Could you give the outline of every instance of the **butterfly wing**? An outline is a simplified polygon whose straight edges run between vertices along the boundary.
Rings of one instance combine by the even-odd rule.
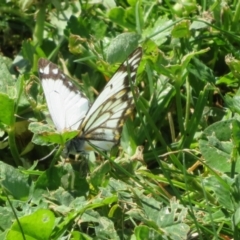
[[[59,132],[66,130],[77,130],[89,109],[90,105],[88,99],[79,91],[77,89],[67,76],[59,69],[56,65],[49,61],[41,58],[38,63],[39,71],[39,75],[46,100],[49,111],[54,124]]]
[[[123,62],[97,98],[87,113],[85,118],[80,127],[80,132],[79,139],[85,140],[84,146],[84,150],[90,150],[92,144],[99,148],[103,150],[109,150],[119,141],[122,128],[124,121],[126,117],[131,111],[133,107],[133,94],[132,96],[130,81],[134,81],[136,76],[137,69],[142,56],[142,48],[137,48],[128,58],[125,62]],[[81,148],[83,145],[81,142]]]

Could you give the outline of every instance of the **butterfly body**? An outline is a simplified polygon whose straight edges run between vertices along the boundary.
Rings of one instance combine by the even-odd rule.
[[[49,111],[53,121],[58,131],[61,132],[65,130],[79,130],[79,135],[67,143],[68,152],[79,152],[92,150],[92,145],[93,145],[102,150],[110,150],[113,146],[119,142],[121,130],[126,117],[131,112],[134,102],[130,82],[135,80],[137,70],[142,54],[142,49],[138,47],[118,69],[110,80],[106,85],[91,107],[88,99],[79,91],[77,89],[66,75],[54,64],[44,59],[39,59],[39,74]]]

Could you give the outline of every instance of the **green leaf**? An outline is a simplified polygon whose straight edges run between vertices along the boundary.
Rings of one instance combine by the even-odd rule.
[[[188,67],[190,73],[191,73],[202,83],[198,83],[198,85],[197,86],[195,82],[194,88],[198,88],[202,89],[201,85],[199,84],[204,84],[205,87],[206,82],[213,83],[215,83],[215,77],[212,69],[210,68],[205,64],[197,58],[193,58],[192,61],[195,64],[193,65],[190,64],[186,67]]]
[[[177,38],[189,38],[191,35],[190,28],[189,30],[190,22],[191,21],[186,20],[185,21],[181,21],[181,22],[175,25],[172,31],[172,37]]]
[[[235,209],[234,218],[234,223],[236,227],[240,222],[240,208],[238,207],[236,211]]]
[[[110,172],[111,168],[111,166],[109,162],[110,161],[107,161],[105,162],[95,169],[91,174],[90,180],[92,184],[95,188],[101,187],[104,183],[105,182],[104,179],[106,178],[106,174]]]
[[[206,164],[212,168],[221,172],[231,172],[231,157],[234,145],[232,141],[232,127],[233,121],[237,120],[229,120],[216,122],[205,129],[201,138],[199,141],[200,150],[202,154],[206,161]],[[236,161],[235,171],[240,173],[240,157],[234,160]]]
[[[8,97],[14,98],[16,95],[16,81],[12,76],[8,67],[7,66],[6,60],[4,58],[0,58],[0,93],[5,93],[10,96]]]
[[[30,123],[29,128],[29,130],[33,132],[34,134],[32,141],[36,144],[41,145],[45,145],[54,144],[52,143],[63,145],[68,141],[76,136],[80,132],[78,131],[66,131],[62,133],[57,132],[50,126],[45,124],[37,123]]]
[[[0,122],[7,125],[7,126],[11,126],[13,118],[14,112],[14,107],[15,103],[13,99],[12,99],[7,95],[3,93],[0,93]]]
[[[232,186],[234,183],[234,179],[229,178],[227,175],[223,174],[220,179],[219,179],[214,176],[209,176],[208,178],[204,179],[204,186],[214,192],[216,200],[220,205],[227,209],[231,211],[234,211],[234,206],[235,204],[233,200],[232,193]],[[225,183],[220,182],[220,180],[224,182]],[[211,221],[211,218],[208,220]]]
[[[89,235],[80,232],[74,231],[70,234],[73,234],[71,236],[71,240],[92,240],[92,238],[88,236]]]
[[[26,240],[46,240],[50,239],[51,234],[53,230],[53,227],[55,223],[55,218],[53,213],[49,210],[43,209],[39,209],[34,213],[28,216],[23,217],[19,219],[21,226],[21,228],[20,227],[17,221],[14,222],[12,226],[7,235],[7,240],[17,239],[22,240],[23,240],[22,234],[21,230],[22,229],[23,232]]]
[[[216,84],[225,84],[229,86],[235,87],[238,86],[239,79],[235,78],[235,77],[232,72],[229,73],[218,78],[220,79],[217,79]]]
[[[153,228],[157,231],[161,231],[163,235],[170,237],[170,239],[177,239],[181,240],[186,239],[188,233],[190,229],[188,225],[184,223],[187,216],[187,208],[181,205],[178,201],[174,200],[170,201],[170,206],[164,207],[161,206],[160,202],[151,197],[144,196],[141,192],[136,189],[134,192],[138,198],[140,206],[141,206],[142,210],[141,212],[137,210],[132,210],[128,212],[129,215],[143,222],[144,224]]]
[[[28,60],[29,63],[33,63],[34,61],[33,57],[34,57],[35,50],[35,46],[33,46],[33,42],[28,40],[24,40],[26,41],[23,41],[22,50],[22,54],[24,58],[22,59],[21,60],[19,64],[22,62],[26,64],[26,60]]]
[[[0,206],[0,225],[2,229],[9,229],[12,224],[12,223],[15,219],[14,214],[12,210],[12,209]],[[0,235],[0,239],[4,239],[6,238],[1,238],[1,237]]]
[[[190,30],[194,29],[193,30],[203,29],[208,27],[208,26],[205,22],[199,21],[194,21],[191,23]]]
[[[126,28],[130,31],[135,31],[136,29],[136,3],[132,3],[134,4],[130,7],[126,8],[119,7],[113,8],[109,11],[108,16],[111,21],[114,22],[122,27]],[[140,25],[144,25],[142,23],[142,18],[138,19],[141,21]],[[139,12],[139,15],[141,15],[141,12]],[[138,11],[140,11],[139,8]]]
[[[154,239],[159,240],[163,239],[162,234],[153,229],[148,227],[149,226],[137,226],[134,230],[134,235],[136,238],[136,240],[141,240]]]
[[[200,54],[203,54],[210,50],[209,48],[205,48],[207,49],[203,49],[199,51],[192,52],[187,54],[182,58],[180,66],[179,64],[169,66],[168,69],[168,70],[172,72],[173,75],[179,75],[177,76],[182,77],[183,74],[185,74],[186,69],[188,66],[188,65],[192,58]]]
[[[106,51],[107,57],[107,61],[112,64],[118,62],[123,62],[131,52],[137,48],[140,37],[138,34],[134,33],[122,33],[112,40]]]
[[[120,238],[117,233],[116,229],[115,229],[113,221],[105,217],[100,217],[99,219],[98,226],[95,227],[95,229],[96,235],[98,239],[113,239],[117,240],[120,239]]]
[[[11,166],[0,161],[0,174],[1,184],[3,188],[7,190],[8,193],[12,195],[15,199],[19,199],[24,200],[22,199],[27,199],[29,195],[30,187],[29,176],[22,173],[17,169],[16,169]]]
[[[224,96],[225,104],[226,102],[227,107],[231,109],[232,112],[238,112],[236,113],[240,114],[240,107],[239,109],[240,103],[240,92],[238,89],[238,91],[235,95],[234,97],[230,97],[229,95]]]
[[[133,155],[135,150],[137,146],[136,141],[137,143],[136,138],[132,132],[132,130],[134,126],[133,122],[129,120],[127,120],[124,125],[122,129],[121,144],[121,145],[125,152],[129,155]]]
[[[81,178],[77,172],[75,172],[70,164],[65,163],[63,166],[59,166],[51,168],[46,171],[40,176],[36,182],[35,187],[35,189],[45,189],[56,190],[60,186],[67,190],[72,190],[73,187],[76,191],[76,195],[85,195],[88,190],[88,184],[85,178]]]
[[[89,19],[83,18],[77,18],[77,17],[72,15],[67,23],[67,28],[65,30],[65,35],[67,31],[68,32],[72,34],[78,35],[82,37],[88,37],[90,34],[90,24],[88,20]]]
[[[165,15],[157,18],[153,25],[154,26],[150,25],[148,27],[143,29],[142,38],[145,39],[151,39],[155,44],[160,45],[166,42],[167,38],[171,33],[171,31],[174,25],[172,20],[168,20],[170,19]]]

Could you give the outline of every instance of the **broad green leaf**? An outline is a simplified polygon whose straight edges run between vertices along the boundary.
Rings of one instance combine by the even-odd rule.
[[[107,161],[105,162],[95,169],[91,174],[90,178],[91,184],[96,188],[98,188],[101,187],[104,183],[105,185],[105,181],[104,181],[106,177],[105,177],[107,173],[109,173],[111,169],[111,166],[109,161]]]
[[[30,183],[29,176],[22,173],[17,169],[13,167],[2,162],[0,162],[0,179],[1,179],[0,183],[3,188],[16,199],[20,199],[23,200],[28,198],[29,197],[30,187]]]
[[[8,63],[7,59],[3,58],[0,58],[0,93],[4,93],[8,95],[10,99],[16,97],[16,81],[12,76],[8,67]]]
[[[54,0],[50,3],[56,8],[54,11],[50,11],[48,12],[49,20],[49,25],[50,23],[53,28],[54,26],[54,34],[58,34],[57,35],[62,37],[66,33],[67,25],[69,28],[69,23],[71,20],[69,19],[76,18],[76,20],[79,15],[79,12],[81,12],[81,7],[82,7],[79,2],[78,2],[66,4]],[[82,25],[79,24],[75,25],[70,26],[72,27],[79,28],[80,30],[81,26]],[[57,43],[61,43],[61,38],[59,38],[55,40]],[[86,21],[84,21],[88,23],[91,22],[91,18]],[[79,18],[79,23],[82,19],[83,18]]]
[[[104,217],[100,217],[98,223],[99,224],[95,227],[96,237],[99,239],[113,239],[117,240],[120,239],[116,230],[114,226],[113,220],[112,222],[111,219]]]
[[[76,16],[72,15],[68,21],[67,24],[67,26],[64,31],[65,31],[65,35],[67,32],[68,36],[70,34],[72,34],[77,35],[82,37],[80,38],[88,37],[90,34],[91,29],[90,28],[90,24],[88,20],[89,19],[83,18],[77,18]]]
[[[195,30],[207,28],[208,26],[205,22],[199,21],[193,21],[190,26],[190,30],[193,30],[191,29]]]
[[[107,61],[112,64],[118,62],[123,62],[125,59],[126,61],[127,56],[137,48],[140,37],[138,34],[134,33],[122,33],[112,40],[106,51],[107,57]]]
[[[14,214],[12,210],[13,209],[7,208],[5,207],[7,206],[2,207],[1,205],[0,207],[0,225],[2,229],[9,229],[12,224],[14,218],[15,221],[15,219]],[[5,239],[4,237],[3,239]]]
[[[66,163],[64,165],[51,168],[46,171],[40,176],[36,182],[35,187],[35,189],[46,189],[55,190],[59,188],[60,186],[67,190],[71,191],[69,190],[75,189],[75,194],[78,195],[85,195],[88,190],[88,184],[85,178],[81,178],[78,173],[73,170],[71,165]]]
[[[117,24],[130,30],[130,31],[134,31],[136,29],[135,16],[135,6],[127,8],[125,8],[125,9],[121,7],[112,8],[109,12],[108,15],[109,19]]]
[[[177,239],[181,240],[186,239],[188,232],[190,229],[188,225],[184,223],[186,219],[187,215],[187,208],[180,204],[175,200],[170,201],[170,206],[163,207],[161,203],[153,198],[144,196],[141,192],[136,189],[134,192],[139,199],[139,203],[143,211],[136,210],[132,210],[128,212],[130,216],[137,219],[141,221],[146,225],[155,229],[155,230],[163,232],[165,236],[172,237],[169,239]]]
[[[204,185],[207,189],[209,189],[214,192],[216,200],[222,206],[226,209],[231,210],[229,211],[234,211],[234,203],[233,198],[231,193],[233,182],[234,184],[234,179],[229,178],[227,175],[222,175],[221,177],[221,181],[224,181],[224,184],[221,182],[214,176],[210,176],[203,181]],[[209,221],[211,221],[211,218],[209,218]]]
[[[134,230],[134,235],[136,238],[136,240],[142,240],[153,239],[160,240],[164,239],[161,232],[157,232],[157,231],[147,226],[143,225],[141,226],[137,226]]]
[[[200,54],[203,54],[210,50],[209,48],[205,48],[207,49],[202,49],[202,50],[189,53],[182,58],[180,66],[179,64],[169,66],[168,69],[168,70],[172,72],[173,75],[178,75],[179,77],[183,75],[181,74],[184,74],[189,63],[192,58]]]
[[[34,134],[32,141],[36,144],[41,145],[45,145],[54,144],[52,143],[63,145],[68,141],[76,136],[80,132],[78,131],[66,131],[62,133],[59,133],[54,130],[51,126],[45,124],[37,123],[30,123],[29,128],[29,130],[33,132]]]
[[[71,234],[71,240],[92,240],[92,238],[88,236],[88,235],[81,232],[73,231]]]
[[[22,229],[23,232],[26,240],[46,240],[50,239],[50,236],[53,230],[53,229],[55,222],[55,217],[53,213],[49,210],[44,209],[40,209],[31,215],[25,216],[19,219],[21,226],[21,228],[20,227],[17,221],[14,222],[10,230],[7,235],[7,240],[12,240],[14,239],[23,240],[22,234],[21,230]]]
[[[189,38],[191,35],[190,28],[189,30],[190,22],[191,21],[185,20],[187,21],[182,21],[174,26],[172,30],[172,37],[177,38]]]
[[[14,109],[15,103],[13,99],[12,99],[7,95],[3,93],[0,93],[0,122],[7,125],[7,126],[11,126],[14,114]]]
[[[18,63],[20,66],[24,64],[26,68],[27,62],[27,60],[29,64],[33,63],[34,59],[33,59],[35,51],[35,47],[32,41],[28,40],[24,40],[22,44],[23,44],[22,47],[22,53],[23,57],[21,60],[20,58]]]
[[[199,88],[199,90],[198,91],[204,87],[206,83],[207,82],[211,83],[215,83],[216,79],[216,78],[212,69],[210,68],[196,57],[191,60],[194,64],[195,65],[190,64],[187,66],[190,73],[193,74],[198,81],[196,85],[196,81],[193,78],[194,84],[192,84],[195,90]],[[191,79],[190,80],[191,82]]]
[[[137,137],[133,134],[132,130],[134,126],[133,122],[131,120],[127,120],[124,125],[122,129],[121,144],[122,147],[124,151],[125,152],[129,155],[133,155],[135,151],[137,146],[136,143],[137,142],[136,139]]]
[[[97,212],[91,209],[87,209],[89,210],[86,210],[82,216],[82,221],[85,222],[93,222],[97,223],[99,218],[100,218],[100,214]]]
[[[234,223],[236,227],[240,222],[240,208],[238,207],[234,214]]]
[[[224,121],[216,122],[205,129],[199,143],[200,150],[203,156],[206,161],[206,164],[212,168],[221,172],[231,172],[232,163],[231,162],[233,147],[234,147],[232,139],[232,125],[234,120],[228,120]],[[240,157],[233,160],[236,161],[235,171],[240,173]]]
[[[231,72],[227,74],[222,76],[217,79],[216,84],[225,84],[229,86],[236,87],[238,86],[239,79],[235,78],[235,77],[232,72]]]
[[[165,15],[163,16],[159,16],[155,21],[152,27],[152,25],[151,25],[146,28],[143,29],[142,38],[145,39],[151,39],[155,44],[160,45],[167,41],[167,37],[171,34],[171,31],[174,25],[172,20],[171,20]]]
[[[240,114],[240,91],[238,91],[235,95],[234,97],[230,97],[229,95],[224,96],[224,99],[227,106],[232,112],[238,112],[236,113]]]

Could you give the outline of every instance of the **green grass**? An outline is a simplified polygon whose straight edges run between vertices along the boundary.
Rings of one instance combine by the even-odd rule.
[[[104,1],[100,3],[92,1],[10,1],[3,3],[0,9],[0,156],[0,239],[140,239],[193,239],[193,234],[199,234],[195,239],[240,239],[240,190],[240,121],[239,87],[240,69],[240,30],[239,19],[240,4],[236,1],[231,2],[186,0],[182,1],[134,1]],[[120,64],[138,46],[143,47],[143,57],[139,67],[136,83],[140,93],[135,94],[135,113],[125,122],[120,145],[108,153],[89,153],[72,162],[63,161],[60,156],[67,138],[72,137],[77,133],[66,133],[63,137],[56,132],[47,114],[47,107],[38,77],[37,61],[40,57],[47,58],[63,69],[92,102]],[[140,146],[144,146],[143,154],[135,155]],[[42,132],[51,135],[51,139],[41,136]],[[58,149],[54,143],[61,143]],[[47,156],[46,160],[38,161]]]

